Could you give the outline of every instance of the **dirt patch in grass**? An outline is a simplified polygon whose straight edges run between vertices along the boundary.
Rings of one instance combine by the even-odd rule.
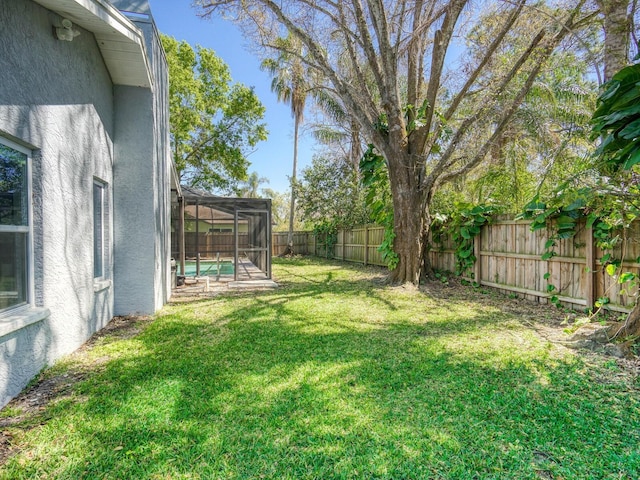
[[[550,304],[541,304],[527,299],[505,294],[490,288],[475,288],[462,283],[455,276],[446,282],[432,281],[420,287],[423,292],[444,301],[458,300],[481,303],[495,308],[512,316],[550,342],[569,348],[576,347],[576,352],[589,362],[598,358],[608,357],[606,362],[608,366],[605,372],[596,372],[595,379],[604,383],[616,380],[622,380],[636,390],[640,388],[640,359],[637,348],[625,349],[624,358],[614,344],[606,344],[590,343],[587,348],[582,348],[574,339],[582,324],[588,320],[585,313],[567,309],[558,308]],[[583,324],[587,327],[600,324],[609,325],[618,319],[604,313],[590,323]]]
[[[76,353],[80,353],[84,350],[90,348],[95,344],[102,339],[107,338],[115,340],[131,338],[139,334],[153,319],[148,316],[119,316],[113,318],[104,328],[94,334]]]

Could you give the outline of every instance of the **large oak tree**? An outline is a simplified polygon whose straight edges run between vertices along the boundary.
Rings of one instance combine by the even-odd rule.
[[[324,87],[359,124],[362,133],[386,160],[393,200],[395,240],[394,247],[399,257],[398,266],[391,273],[391,281],[418,283],[428,271],[427,240],[431,223],[431,201],[438,187],[468,172],[481,163],[508,124],[531,87],[544,63],[567,36],[594,14],[584,11],[585,0],[567,0],[550,6],[538,1],[510,0],[491,3],[501,10],[498,21],[483,46],[484,53],[480,58],[456,60],[463,48],[459,40],[477,19],[470,0],[195,0],[203,16],[218,13],[236,21],[260,44],[268,48],[278,48],[273,39],[289,34],[295,35],[305,47],[304,64],[317,76],[325,79]],[[506,45],[508,34],[517,22],[535,22],[529,38],[521,38],[517,45]],[[496,52],[505,48],[512,48],[508,68],[493,69]],[[484,132],[470,156],[466,147],[463,155],[456,147],[479,131]]]

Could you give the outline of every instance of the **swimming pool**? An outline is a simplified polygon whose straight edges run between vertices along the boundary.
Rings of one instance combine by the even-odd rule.
[[[218,262],[214,260],[200,260],[200,276],[212,276],[234,274],[234,263],[227,261],[219,261],[220,272],[218,272]],[[196,261],[185,261],[185,274],[180,273],[180,269],[178,265],[178,274],[188,276],[196,276]]]

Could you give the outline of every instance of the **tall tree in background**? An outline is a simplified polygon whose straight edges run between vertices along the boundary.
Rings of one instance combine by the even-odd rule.
[[[290,201],[289,196],[290,192],[279,192],[269,188],[262,188],[262,197],[271,199],[272,205],[272,213],[273,231],[283,232],[284,231],[288,231],[289,225],[288,221]]]
[[[544,2],[536,2],[535,7],[544,9],[544,15],[535,14],[539,27],[513,51],[509,69],[493,69],[494,54],[503,44],[506,35],[528,10],[528,0],[500,1],[501,21],[484,41],[482,58],[456,67],[456,76],[449,81],[444,59],[453,52],[454,38],[461,36],[477,15],[463,15],[463,10],[473,8],[469,0],[413,0],[289,1],[195,0],[203,15],[217,12],[234,19],[262,45],[290,54],[296,53],[273,41],[281,31],[286,30],[304,46],[306,54],[302,60],[308,70],[327,80],[324,89],[339,100],[386,162],[393,201],[394,247],[400,261],[391,273],[390,281],[418,283],[429,270],[427,244],[431,221],[431,204],[434,194],[440,186],[465,174],[481,163],[522,102],[549,56],[568,34],[593,18],[593,12],[582,12],[586,0],[568,0],[563,8],[545,7]],[[488,133],[469,156],[467,149],[462,155],[457,147],[482,127]]]
[[[301,215],[306,224],[314,226],[330,226],[334,228],[348,228],[369,223],[370,219],[364,200],[364,192],[359,180],[357,172],[346,157],[331,157],[327,155],[314,155],[311,165],[302,170],[302,178],[296,187]]]
[[[161,37],[169,68],[170,137],[172,154],[182,183],[208,190],[216,188],[228,188],[233,181],[246,178],[248,165],[247,154],[258,142],[267,139],[266,125],[262,121],[265,110],[252,88],[232,82],[228,67],[211,49],[199,47],[193,48],[186,42],[163,35]]]
[[[294,122],[294,136],[289,223],[289,228],[286,254],[293,253],[293,235],[295,219],[295,185],[297,177],[297,168],[299,129],[304,117],[306,102],[310,87],[306,76],[305,67],[303,63],[303,46],[297,37],[290,35],[285,38],[276,38],[274,42],[279,53],[277,57],[264,59],[261,66],[272,76],[271,90],[276,94],[279,101],[289,104]]]
[[[239,185],[234,188],[234,193],[238,196],[244,198],[260,198],[260,194],[259,190],[261,185],[269,183],[269,179],[265,177],[260,177],[257,172],[253,171],[248,175],[246,180],[239,182]]]

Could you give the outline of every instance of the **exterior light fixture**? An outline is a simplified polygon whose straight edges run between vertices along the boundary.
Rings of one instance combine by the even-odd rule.
[[[71,42],[76,36],[81,35],[79,31],[73,29],[73,23],[68,19],[63,19],[61,23],[62,27],[54,27],[55,35],[57,39]]]

